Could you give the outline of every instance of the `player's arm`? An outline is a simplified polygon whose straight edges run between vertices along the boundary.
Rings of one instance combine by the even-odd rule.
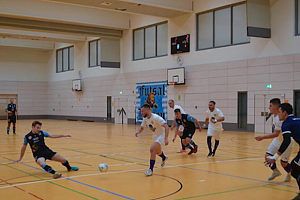
[[[225,119],[224,115],[223,117],[220,117],[219,120],[218,118],[216,122],[221,122],[225,120]]]
[[[139,130],[135,133],[135,136],[138,137],[138,136],[142,131],[143,133],[144,128],[142,125]]]
[[[265,135],[263,136],[257,136],[256,135],[255,140],[260,141],[264,139],[270,139],[278,137],[281,132],[280,130],[275,130],[274,133]]]
[[[206,118],[204,124],[202,128],[204,129],[208,123],[209,121],[209,115],[210,114],[206,113]]]
[[[200,132],[202,131],[200,124],[196,118],[194,118],[194,123],[196,123],[196,125],[197,125]]]
[[[9,114],[12,112],[10,111],[8,111],[8,104],[5,109],[5,112]]]
[[[168,140],[169,132],[169,128],[167,124],[166,123],[162,125],[165,129],[165,145],[168,145],[169,141]]]
[[[176,119],[176,118],[175,116],[172,124],[171,129],[172,131],[173,129],[176,125],[175,121]]]
[[[27,146],[28,143],[26,137],[24,137],[24,139],[23,146],[22,146],[20,155],[19,159],[14,161],[15,162],[17,163],[21,161],[25,153]]]
[[[277,153],[273,156],[269,156],[265,162],[266,165],[272,164],[276,162],[276,161],[280,156],[281,155],[283,154],[286,149],[287,149],[291,142],[291,131],[285,131],[281,134],[283,134],[283,141]]]
[[[52,135],[44,131],[43,132],[45,137],[54,138],[58,138],[67,137],[71,137],[71,135]]]

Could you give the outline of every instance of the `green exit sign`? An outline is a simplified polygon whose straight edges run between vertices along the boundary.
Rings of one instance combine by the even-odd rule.
[[[272,88],[272,86],[273,85],[269,84],[265,87],[270,88]]]

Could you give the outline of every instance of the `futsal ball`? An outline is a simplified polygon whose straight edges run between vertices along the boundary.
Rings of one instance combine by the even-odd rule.
[[[183,135],[184,128],[181,124],[178,129],[179,131],[178,135],[181,136]]]
[[[99,170],[102,172],[106,172],[108,169],[108,165],[106,163],[102,163],[98,165]]]

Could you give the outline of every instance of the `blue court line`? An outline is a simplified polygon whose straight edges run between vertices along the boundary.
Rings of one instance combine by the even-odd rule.
[[[204,170],[198,169],[182,166],[175,165],[166,163],[166,165],[179,167],[182,168],[189,169],[197,171],[205,172],[215,174],[226,176],[237,178],[248,180],[264,183],[276,185],[290,187],[290,188],[294,188],[299,189],[298,187],[288,185],[279,183],[270,182],[256,179],[250,178],[239,176],[227,174],[216,172]],[[147,161],[149,160],[134,157],[130,156],[122,155],[118,154],[114,154],[116,155],[139,160]]]
[[[82,182],[78,181],[65,177],[62,178],[64,178],[71,181],[87,186],[101,191],[114,195],[116,195],[116,196],[131,200],[136,200],[116,193],[103,189],[99,188],[95,186],[90,185]],[[45,171],[41,169],[30,165],[25,164],[25,163],[20,162],[20,164],[25,165],[25,166],[33,168],[43,172]]]

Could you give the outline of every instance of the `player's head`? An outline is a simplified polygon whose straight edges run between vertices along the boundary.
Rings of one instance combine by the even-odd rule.
[[[168,102],[169,107],[173,109],[174,107],[174,100],[170,99]]]
[[[13,104],[14,103],[14,99],[10,99],[10,103]]]
[[[210,101],[208,105],[210,111],[213,111],[215,108],[216,102],[214,101]]]
[[[34,133],[38,133],[41,129],[42,123],[38,121],[34,121],[32,124],[32,132]]]
[[[275,114],[279,113],[278,112],[279,106],[281,103],[280,99],[278,98],[274,98],[270,100],[269,108],[270,112],[270,113]]]
[[[182,117],[180,109],[175,109],[174,111],[176,119],[181,119]]]
[[[151,105],[145,104],[141,107],[141,114],[144,115],[142,116],[146,118],[149,113],[151,113],[151,109],[150,106]]]
[[[278,115],[280,119],[281,120],[285,120],[288,116],[289,115],[293,114],[293,108],[291,104],[287,103],[283,103],[279,105],[279,110]]]

